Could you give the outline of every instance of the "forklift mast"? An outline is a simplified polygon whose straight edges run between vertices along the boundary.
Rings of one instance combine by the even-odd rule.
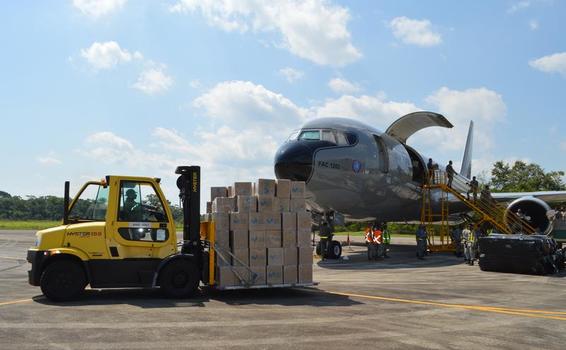
[[[202,243],[200,239],[200,166],[178,166],[175,173],[180,175],[177,180],[177,186],[180,191],[179,196],[181,201],[183,212],[183,239],[182,254],[194,254],[199,260],[202,256]]]

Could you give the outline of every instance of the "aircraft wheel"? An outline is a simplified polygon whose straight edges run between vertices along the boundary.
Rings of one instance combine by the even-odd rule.
[[[46,267],[42,274],[40,281],[40,286],[43,294],[49,299],[53,301],[66,301],[75,299],[83,292],[87,283],[83,268],[77,263],[73,261],[62,260],[53,262]]]
[[[180,298],[189,297],[193,295],[197,292],[200,280],[199,275],[199,271],[196,265],[190,261],[182,260],[174,260],[165,266],[160,273],[159,278],[160,286],[165,295],[171,298]]]
[[[331,259],[339,259],[342,253],[342,248],[340,242],[336,241],[332,241],[330,245],[330,248],[328,254],[328,258]]]

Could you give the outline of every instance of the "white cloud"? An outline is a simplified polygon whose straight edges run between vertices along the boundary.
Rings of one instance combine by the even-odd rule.
[[[443,152],[460,151],[464,149],[470,120],[474,120],[474,149],[476,154],[488,151],[493,148],[493,132],[495,125],[505,119],[507,109],[502,97],[496,92],[483,87],[479,88],[462,90],[453,90],[443,87],[426,98],[426,102],[432,106],[432,110],[441,113],[454,125],[454,129],[434,128],[426,129],[416,135],[412,141],[418,144],[432,146]]]
[[[440,34],[433,31],[431,22],[428,20],[421,20],[411,19],[403,16],[401,17],[397,17],[391,20],[389,24],[390,27],[393,31],[394,36],[398,39],[407,44],[411,44],[423,47],[429,47],[437,45],[442,42],[442,38]]]
[[[517,2],[516,2],[507,9],[507,12],[511,14],[528,8],[531,6],[532,2],[529,0],[522,0]]]
[[[349,9],[321,0],[295,1],[291,0],[273,2],[257,0],[181,0],[170,8],[171,12],[184,13],[191,13],[198,12],[208,21],[209,25],[214,26],[226,31],[278,32],[281,36],[282,43],[279,45],[289,50],[293,54],[321,65],[342,66],[357,60],[361,57],[361,52],[351,44],[351,35],[347,28],[347,24],[350,18]]]
[[[356,84],[344,79],[338,78],[334,78],[334,79],[329,80],[328,85],[334,92],[339,93],[350,94],[355,93],[361,91],[361,88]]]
[[[191,88],[196,89],[200,89],[202,87],[202,83],[197,79],[193,79],[195,80],[191,80],[189,84]]]
[[[143,58],[142,54],[137,51],[133,53],[121,48],[117,42],[113,41],[109,41],[107,42],[94,42],[89,48],[81,50],[81,56],[95,69],[110,69],[121,63],[126,63],[131,61],[134,59],[141,59]]]
[[[335,99],[327,99],[324,104],[320,106],[312,107],[311,112],[318,117],[337,117],[354,118],[381,129],[384,130],[394,121],[401,116],[420,109],[412,103],[408,102],[404,102],[386,101],[384,96],[379,95],[375,96],[364,95],[357,97],[345,95]]]
[[[173,83],[173,79],[164,72],[165,68],[164,66],[149,68],[141,72],[136,83],[133,84],[132,87],[145,93],[149,95],[157,94],[163,92],[167,90],[171,87]]]
[[[290,67],[286,67],[279,70],[279,74],[283,76],[290,83],[292,83],[303,78],[304,74],[304,72],[294,69]]]
[[[40,164],[48,166],[53,165],[57,165],[62,164],[62,161],[57,158],[56,157],[51,151],[49,154],[49,155],[37,157],[37,160]]]
[[[529,61],[530,66],[543,72],[550,73],[559,73],[566,78],[566,51],[561,53],[557,53],[550,55],[544,56],[534,60]]]
[[[530,20],[528,24],[529,24],[529,28],[534,31],[535,29],[536,31],[539,27],[539,24],[537,20],[533,19],[534,20]]]
[[[73,0],[72,2],[74,7],[80,11],[83,14],[96,19],[100,17],[111,13],[121,9],[128,0]]]
[[[307,110],[299,107],[282,95],[269,90],[262,86],[248,81],[226,81],[218,84],[210,90],[193,101],[194,106],[203,110],[207,117],[223,125],[235,126],[241,128],[253,127],[261,125],[276,133],[280,131],[280,128],[273,128],[273,124],[293,125],[301,122],[307,115]]]

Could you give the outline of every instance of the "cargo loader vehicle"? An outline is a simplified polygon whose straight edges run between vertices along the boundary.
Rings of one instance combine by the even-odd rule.
[[[54,301],[66,301],[79,297],[88,284],[92,288],[147,288],[158,287],[169,297],[178,298],[189,297],[195,294],[201,285],[219,289],[233,289],[313,286],[312,277],[310,283],[255,284],[256,274],[244,264],[235,273],[238,280],[237,285],[224,286],[218,282],[217,273],[220,262],[224,267],[231,254],[215,244],[215,222],[201,222],[200,207],[200,166],[178,166],[175,172],[179,175],[177,182],[184,218],[182,242],[178,242],[172,213],[160,187],[160,179],[156,178],[125,176],[106,176],[103,180],[87,182],[71,202],[69,195],[69,182],[65,182],[65,193],[62,225],[37,232],[35,246],[27,251],[27,261],[32,264],[28,276],[30,285],[39,286],[46,297]]]

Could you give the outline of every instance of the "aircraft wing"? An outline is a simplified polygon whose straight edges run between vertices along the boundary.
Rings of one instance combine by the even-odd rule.
[[[547,203],[555,203],[566,202],[566,191],[540,191],[538,192],[519,192],[497,193],[492,193],[492,197],[499,202],[510,202],[516,199],[527,196],[531,196],[542,200]]]
[[[387,134],[395,138],[404,144],[409,137],[421,129],[435,126],[448,128],[452,128],[453,126],[445,117],[440,114],[426,111],[421,111],[417,112],[414,112],[401,117],[391,124],[386,131]]]

